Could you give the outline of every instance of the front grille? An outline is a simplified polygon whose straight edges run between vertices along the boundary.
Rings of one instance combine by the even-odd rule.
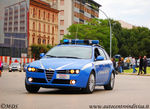
[[[70,84],[70,80],[57,79],[54,79],[52,83],[55,84]]]
[[[69,74],[69,70],[57,70],[57,73]]]
[[[52,79],[54,72],[53,70],[46,70],[46,77],[48,81],[48,82]]]
[[[31,82],[42,83],[47,83],[47,81],[45,79],[41,78],[31,78],[34,80]]]
[[[35,72],[44,73],[44,70],[42,69],[37,69],[37,71]]]

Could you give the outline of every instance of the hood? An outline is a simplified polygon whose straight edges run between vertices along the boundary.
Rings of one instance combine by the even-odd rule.
[[[48,69],[59,70],[74,69],[80,69],[85,65],[91,62],[91,60],[89,59],[72,59],[68,58],[70,59],[66,58],[45,58],[38,60],[31,63],[29,66],[32,67],[43,69]]]

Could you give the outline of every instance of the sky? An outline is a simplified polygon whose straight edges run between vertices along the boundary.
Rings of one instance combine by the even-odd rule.
[[[108,16],[113,19],[116,20],[121,20],[133,25],[137,26],[141,26],[148,27],[150,30],[150,0],[93,0],[95,1],[102,5],[103,6],[99,8],[104,11],[107,15]],[[100,12],[99,18],[107,18]]]

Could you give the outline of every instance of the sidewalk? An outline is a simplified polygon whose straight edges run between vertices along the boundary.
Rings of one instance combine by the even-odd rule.
[[[124,75],[131,75],[144,76],[150,76],[150,74],[142,74],[138,75],[138,73],[133,73],[121,72],[123,73],[119,73],[117,74]]]

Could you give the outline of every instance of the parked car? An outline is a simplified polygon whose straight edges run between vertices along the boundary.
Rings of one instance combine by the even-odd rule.
[[[150,67],[150,58],[147,58],[147,66]]]
[[[121,55],[119,54],[117,54],[113,57],[118,59],[121,58]]]
[[[43,53],[39,56],[43,57],[39,60],[33,62],[28,65],[26,73],[25,82],[25,86],[26,90],[30,93],[37,93],[41,87],[46,88],[77,88],[85,92],[86,93],[91,93],[95,90],[95,86],[104,86],[105,91],[106,90],[111,90],[114,88],[115,74],[113,64],[103,47],[100,46],[98,40],[79,40],[75,39],[73,40],[69,40],[65,39],[63,44],[60,44],[56,46],[49,51],[45,54]]]
[[[9,72],[16,71],[20,71],[21,73],[22,70],[21,65],[18,63],[11,63],[11,65],[9,67]]]
[[[24,66],[24,73],[26,71],[28,66],[30,63],[26,63]]]

